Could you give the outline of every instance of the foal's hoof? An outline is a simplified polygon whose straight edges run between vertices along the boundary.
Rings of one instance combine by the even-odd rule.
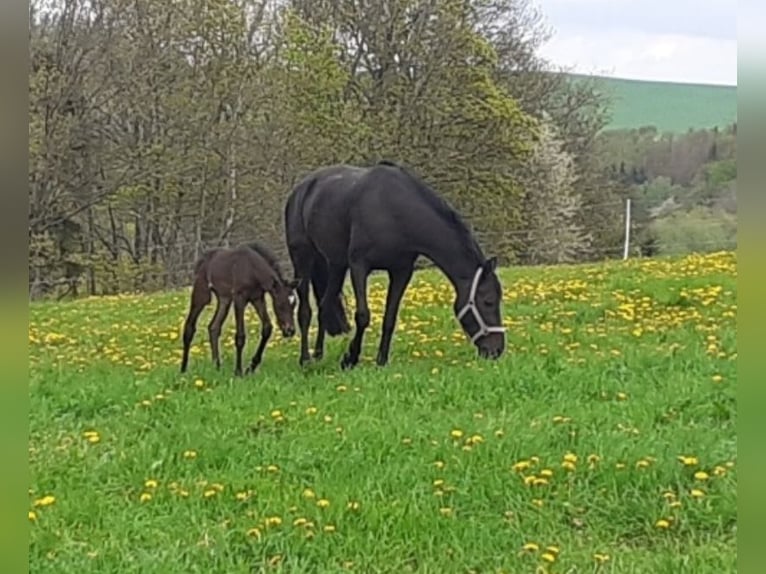
[[[345,370],[353,368],[357,364],[357,360],[352,357],[349,353],[345,353],[341,361],[341,369]]]
[[[299,363],[300,367],[304,367],[311,362],[311,357],[309,356],[301,356],[299,359]]]

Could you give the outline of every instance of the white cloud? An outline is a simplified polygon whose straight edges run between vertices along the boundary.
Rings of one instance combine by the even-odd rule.
[[[665,0],[536,0],[547,22],[553,28],[554,36],[541,50],[542,55],[556,64],[587,73],[601,73],[628,78],[718,84],[737,84],[737,15],[736,0]]]
[[[597,73],[635,79],[737,85],[737,40],[670,34],[655,34],[615,30],[588,34],[556,34],[540,51],[542,56],[558,65],[572,68],[576,71],[586,73]]]

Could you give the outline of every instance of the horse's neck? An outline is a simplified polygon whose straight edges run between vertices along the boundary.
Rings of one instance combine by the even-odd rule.
[[[451,227],[445,222],[436,233],[432,234],[423,241],[423,254],[431,260],[444,273],[454,286],[456,290],[467,281],[471,280],[481,262],[473,251],[472,246],[465,244],[466,236]]]

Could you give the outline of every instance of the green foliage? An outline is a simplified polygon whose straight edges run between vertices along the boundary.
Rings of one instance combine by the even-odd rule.
[[[656,221],[652,225],[652,232],[656,239],[659,252],[664,255],[680,254],[694,252],[706,253],[721,250],[731,250],[736,249],[737,241],[736,237],[737,231],[736,219],[732,216],[719,211],[715,211],[702,207],[696,207],[687,212],[675,213]]]

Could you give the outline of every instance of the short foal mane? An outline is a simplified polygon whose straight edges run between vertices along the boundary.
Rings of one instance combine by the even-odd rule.
[[[260,241],[254,240],[246,244],[246,246],[260,255],[273,269],[282,283],[287,283],[277,257],[273,251]]]
[[[429,186],[416,174],[407,168],[392,161],[383,159],[378,164],[397,168],[412,181],[420,196],[426,203],[430,207],[461,237],[469,253],[477,258],[480,263],[485,261],[484,255],[473,234],[465,220],[449,203]]]

